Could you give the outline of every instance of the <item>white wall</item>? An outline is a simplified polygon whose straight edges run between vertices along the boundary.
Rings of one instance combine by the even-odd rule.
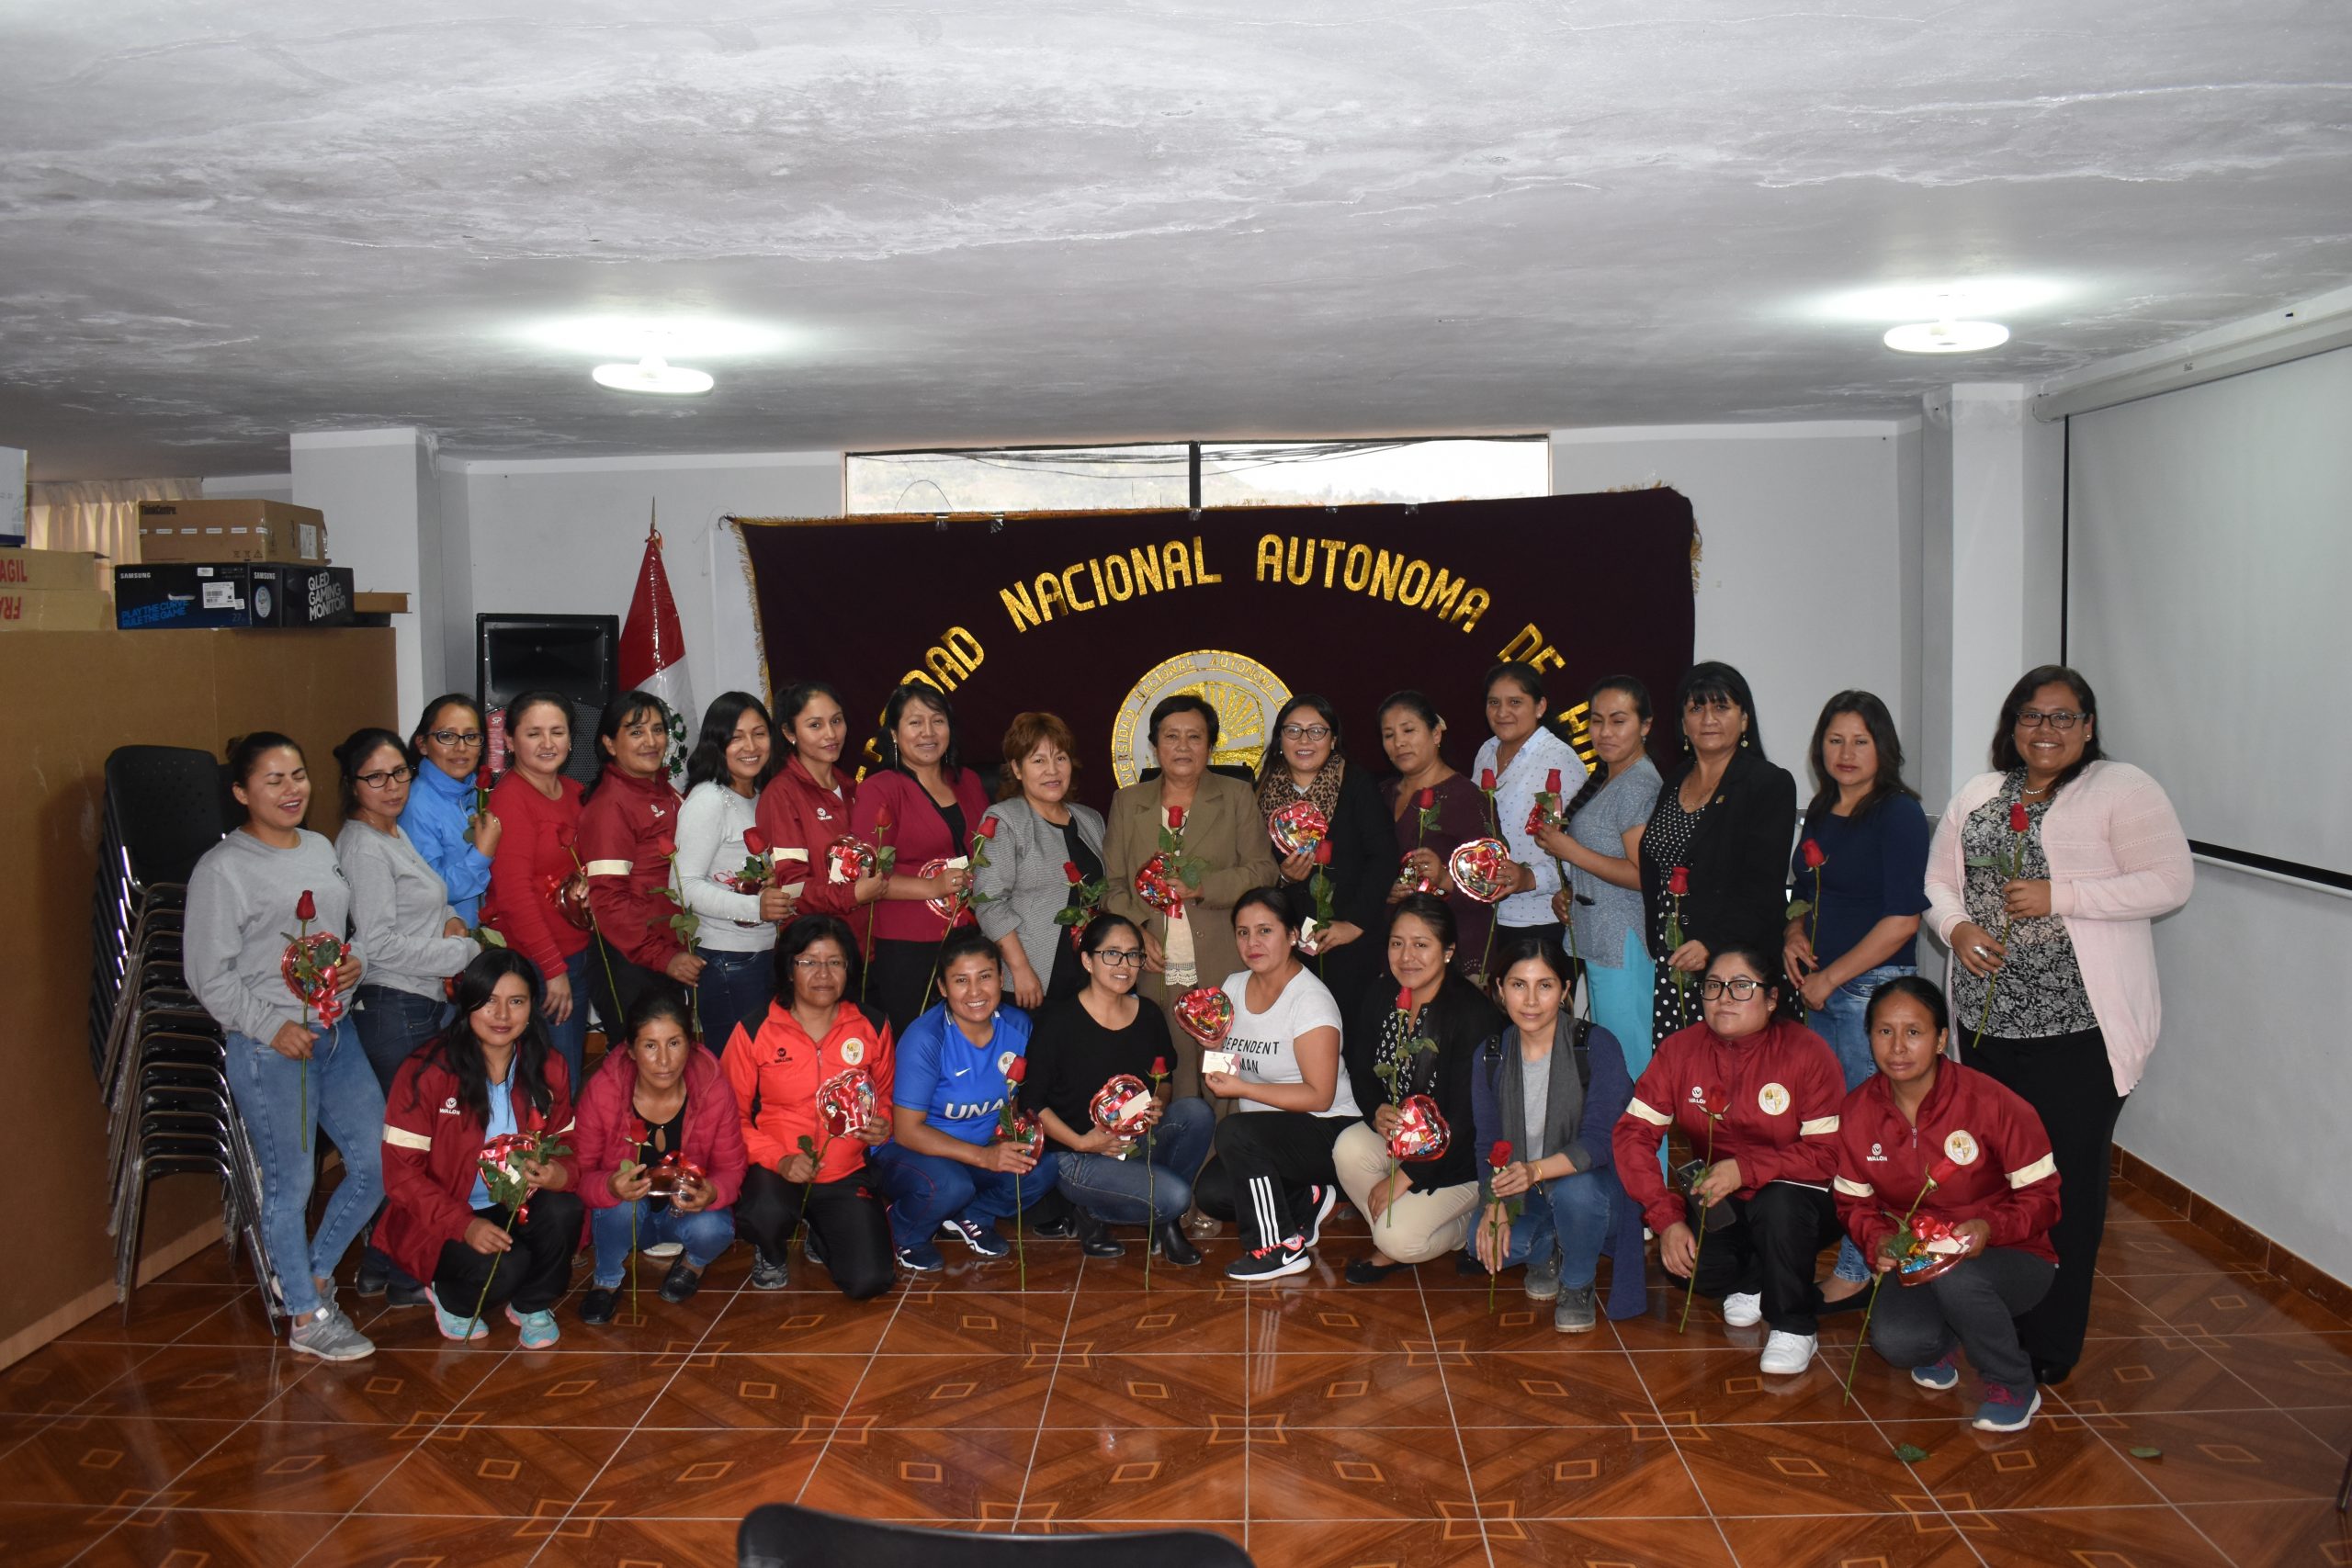
[[[1768,754],[1799,778],[1801,798],[1811,792],[1804,752],[1821,704],[1838,690],[1857,686],[1878,694],[1894,711],[1908,753],[1917,759],[1920,734],[1921,445],[1917,420],[1568,430],[1551,433],[1554,492],[1569,494],[1665,483],[1690,499],[1703,542],[1696,610],[1695,656],[1732,662],[1751,682]],[[1659,693],[1659,727],[1671,730],[1677,720],[1663,711],[1671,694]]]

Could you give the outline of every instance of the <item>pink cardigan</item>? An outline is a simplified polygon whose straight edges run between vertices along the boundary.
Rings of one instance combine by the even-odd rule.
[[[2042,818],[2041,841],[2052,873],[2052,911],[2063,919],[2075,952],[2089,1001],[2105,1042],[2119,1094],[2130,1094],[2141,1076],[2158,1034],[2161,1009],[2152,933],[2152,919],[2185,905],[2194,885],[2190,850],[2168,798],[2152,776],[2130,764],[2103,760],[2090,764],[2060,792]],[[1988,772],[1973,779],[1953,796],[1935,833],[1926,874],[1929,922],[1938,939],[1949,949],[1952,929],[1968,919],[1962,901],[1965,872],[1961,827],[1968,816],[1997,794],[2006,775]]]

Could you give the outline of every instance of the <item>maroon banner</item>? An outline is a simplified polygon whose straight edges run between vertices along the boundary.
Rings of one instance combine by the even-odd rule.
[[[842,692],[858,741],[899,681],[928,682],[951,695],[966,764],[993,773],[1009,721],[1024,709],[1058,713],[1079,739],[1079,795],[1096,805],[1149,764],[1147,716],[1161,697],[1188,689],[1208,696],[1221,717],[1217,763],[1256,767],[1279,705],[1294,693],[1320,693],[1340,713],[1350,755],[1385,773],[1376,719],[1381,700],[1400,687],[1421,689],[1448,720],[1447,758],[1464,769],[1486,736],[1481,677],[1499,659],[1524,659],[1543,671],[1555,719],[1578,741],[1584,691],[1605,673],[1635,674],[1663,705],[1692,659],[1692,519],[1687,499],[1662,488],[1615,493],[1392,506],[1174,511],[959,518],[900,517],[813,521],[741,519],[768,673],[778,692],[800,679],[824,678]],[[1671,756],[1677,728],[1669,719],[1652,734],[1655,751]]]

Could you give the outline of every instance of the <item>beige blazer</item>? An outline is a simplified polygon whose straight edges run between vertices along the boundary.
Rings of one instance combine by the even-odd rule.
[[[1271,841],[1250,784],[1212,772],[1201,779],[1183,834],[1188,852],[1201,857],[1210,866],[1197,904],[1187,904],[1186,919],[1191,921],[1200,985],[1216,987],[1241,967],[1229,914],[1237,901],[1252,888],[1274,884],[1277,873]],[[1145,903],[1133,887],[1136,873],[1159,850],[1160,785],[1156,779],[1121,788],[1114,796],[1107,813],[1103,855],[1106,870],[1105,908],[1130,919],[1165,943],[1167,918]],[[1140,993],[1163,1005],[1168,1001],[1161,976],[1146,973]]]

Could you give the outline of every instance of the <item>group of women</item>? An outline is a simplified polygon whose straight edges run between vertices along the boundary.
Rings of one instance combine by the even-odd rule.
[[[277,734],[243,737],[229,759],[248,819],[198,867],[187,932],[192,980],[232,1036],[232,1082],[262,1159],[266,1239],[300,1351],[346,1359],[373,1348],[334,1304],[334,1262],[373,1221],[357,1289],[433,1304],[443,1334],[481,1338],[495,1308],[531,1347],[551,1343],[575,1251],[595,1256],[580,1317],[612,1321],[631,1253],[673,1257],[658,1293],[680,1302],[733,1239],[751,1242],[754,1288],[784,1287],[794,1241],[853,1298],[944,1266],[940,1240],[1001,1257],[1008,1217],[1109,1258],[1129,1225],[1169,1264],[1198,1265],[1197,1241],[1237,1225],[1236,1280],[1304,1270],[1342,1195],[1370,1224],[1351,1282],[1453,1254],[1465,1273],[1517,1269],[1565,1333],[1596,1325],[1598,1259],[1612,1255],[1611,1313],[1643,1311],[1643,1224],[1668,1276],[1721,1303],[1728,1325],[1767,1325],[1764,1371],[1803,1371],[1818,1320],[1938,1243],[1936,1278],[1882,1296],[1872,1338],[1928,1387],[1951,1387],[1960,1346],[1986,1384],[1983,1422],[2018,1426],[2080,1353],[2104,1206],[2107,1143],[2157,1028],[2150,920],[2188,897],[2188,851],[2158,785],[2101,752],[2089,683],[2059,666],[2030,671],[2005,703],[1989,773],[1963,786],[1931,835],[1884,704],[1863,691],[1831,697],[1812,734],[1810,804],[1764,752],[1751,691],[1733,667],[1694,665],[1673,697],[1679,755],[1661,772],[1643,683],[1612,676],[1584,695],[1591,768],[1563,736],[1538,671],[1507,662],[1485,682],[1487,736],[1459,773],[1438,705],[1404,690],[1376,713],[1387,783],[1347,750],[1340,714],[1312,694],[1286,702],[1254,783],[1212,769],[1219,716],[1197,694],[1170,696],[1149,716],[1155,771],[1096,812],[1073,799],[1075,741],[1051,713],[1014,719],[993,791],[969,765],[948,699],[920,683],[890,694],[870,773],[844,769],[845,706],[823,682],[711,705],[678,795],[666,774],[668,714],[646,693],[623,694],[595,719],[601,775],[586,791],[565,774],[577,714],[560,695],[527,693],[507,707],[508,769],[492,786],[474,703],[440,698],[408,737],[365,729],[338,748],[345,823],[334,846],[301,829],[311,790],[301,749]],[[312,1126],[349,1151],[381,1134],[381,1159],[353,1158],[314,1235],[304,1232]],[[1956,1062],[1943,993],[1916,975],[1921,919],[1955,955]],[[1447,852],[1482,835],[1507,847],[1498,888],[1457,886]],[[1179,1012],[1220,988],[1232,1020],[1211,1057]],[[1320,846],[1287,853],[1270,826],[1306,801],[1329,827]],[[348,939],[303,989],[289,948],[315,930]],[[582,1059],[591,1006],[610,1044],[593,1072]],[[1665,1134],[1679,1125],[1692,1160],[1669,1173]]]

